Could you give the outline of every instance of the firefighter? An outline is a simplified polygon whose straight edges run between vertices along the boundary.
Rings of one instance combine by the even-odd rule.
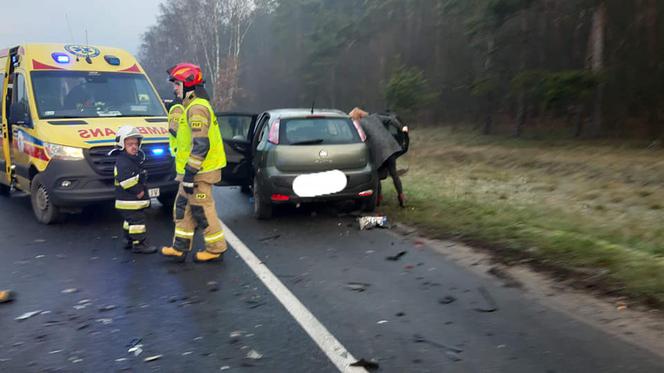
[[[3,303],[8,303],[14,300],[15,294],[13,291],[9,290],[0,290],[0,304]]]
[[[203,86],[204,82],[200,67],[187,63],[181,63],[168,70],[169,78],[174,84],[175,91],[181,94],[184,110],[178,125],[176,143],[176,170],[181,181],[174,207],[175,229],[172,246],[162,248],[161,253],[165,256],[184,262],[188,253],[191,249],[196,227],[204,232],[205,250],[196,252],[194,259],[197,262],[207,262],[221,259],[227,247],[222,226],[216,211],[215,203],[212,193],[212,186],[221,180],[221,169],[226,166],[226,158],[218,122],[209,101],[209,97]]]
[[[116,197],[115,208],[120,211],[124,219],[123,228],[123,248],[130,249],[135,253],[146,254],[156,253],[157,249],[153,246],[147,246],[146,238],[145,209],[150,206],[150,199],[146,185],[147,173],[142,166],[145,156],[140,148],[143,137],[135,127],[123,126],[118,131],[116,137],[116,148],[113,152],[119,152],[114,169]]]

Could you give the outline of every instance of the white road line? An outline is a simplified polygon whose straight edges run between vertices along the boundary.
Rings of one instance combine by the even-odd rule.
[[[357,360],[352,355],[325,327],[292,293],[268,268],[226,225],[222,223],[227,241],[257,276],[274,295],[332,362],[341,372],[368,372],[363,368],[349,366]]]

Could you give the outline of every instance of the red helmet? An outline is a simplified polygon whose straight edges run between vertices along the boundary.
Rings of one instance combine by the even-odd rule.
[[[169,77],[169,81],[179,81],[183,83],[184,87],[190,88],[204,83],[202,72],[200,67],[194,64],[188,63],[180,63],[167,70]]]

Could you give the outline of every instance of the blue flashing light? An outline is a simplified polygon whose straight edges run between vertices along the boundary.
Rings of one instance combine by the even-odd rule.
[[[165,152],[166,151],[162,148],[152,148],[151,151],[153,155],[160,156],[164,154]]]
[[[54,52],[53,54],[52,52],[52,57],[54,60],[56,62],[60,64],[66,64],[70,62],[70,58],[67,54],[63,53]]]
[[[109,63],[111,65],[116,66],[120,65],[120,59],[117,57],[110,55],[105,55],[104,58],[108,64]]]

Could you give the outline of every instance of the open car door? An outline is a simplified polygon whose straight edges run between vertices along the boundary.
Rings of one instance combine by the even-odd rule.
[[[227,165],[222,171],[222,181],[216,185],[223,186],[240,186],[247,190],[253,181],[253,176],[251,142],[255,129],[257,114],[243,113],[221,112],[216,114],[223,140],[227,161]]]

